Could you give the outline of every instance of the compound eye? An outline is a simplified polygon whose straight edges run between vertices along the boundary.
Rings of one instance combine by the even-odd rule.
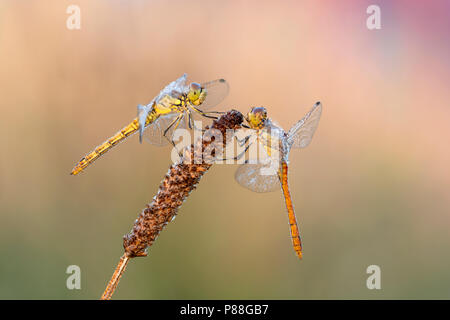
[[[192,91],[196,91],[196,92],[201,90],[201,85],[197,83],[194,82],[190,84],[190,88]]]
[[[252,112],[253,114],[261,117],[261,116],[265,116],[266,115],[266,111],[265,108],[261,107],[254,107],[252,110]]]

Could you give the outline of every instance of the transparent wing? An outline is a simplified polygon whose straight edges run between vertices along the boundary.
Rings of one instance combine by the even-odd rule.
[[[207,82],[201,85],[204,91],[205,89],[207,94],[204,101],[198,108],[204,111],[208,110],[222,102],[228,94],[229,90],[229,86],[225,79],[220,79]]]
[[[173,134],[176,129],[184,129],[188,128],[187,118],[184,113],[171,113],[166,115],[160,116],[155,122],[151,124],[146,127],[143,136],[145,141],[157,146],[164,146],[170,143],[169,139],[173,139]],[[170,126],[166,134],[166,137],[164,137],[164,132]]]
[[[273,159],[274,156],[283,156],[280,154],[278,155],[274,152],[281,153],[282,151],[280,148],[281,144],[283,144],[287,136],[284,130],[278,123],[271,119],[266,120],[265,128],[261,129],[260,141],[265,147],[270,149],[270,155]]]
[[[280,188],[278,174],[278,168],[279,162],[268,155],[265,144],[258,139],[250,143],[246,153],[246,163],[240,165],[235,174],[235,180],[242,186],[250,190],[261,193],[274,191]]]
[[[235,174],[235,180],[242,186],[246,188],[255,192],[261,193],[270,192],[274,191],[280,188],[279,178],[275,170],[274,172],[270,166],[270,165],[263,163],[259,163],[255,164],[244,164],[240,165]]]
[[[322,110],[322,106],[320,102],[317,102],[309,112],[289,130],[288,135],[288,143],[291,147],[296,148],[303,148],[309,145],[311,141],[319,122]]]
[[[143,134],[146,129],[145,125],[146,119],[148,115],[151,111],[155,103],[160,103],[165,99],[165,105],[169,106],[171,101],[171,97],[179,97],[187,88],[186,84],[187,74],[185,73],[180,77],[167,85],[163,88],[155,98],[153,98],[151,102],[146,105],[138,105],[138,116],[140,127],[139,132],[140,136],[140,140],[142,140]],[[152,136],[153,134],[149,135]]]
[[[186,84],[187,74],[185,73],[180,77],[169,84],[162,90],[160,92],[156,98],[155,99],[155,100],[158,104],[159,102],[163,97],[167,96],[174,97],[178,97],[182,94],[188,90],[188,88]]]
[[[137,108],[138,112],[137,117],[138,117],[139,125],[139,138],[140,142],[142,142],[143,132],[144,134],[146,120],[148,115],[151,111],[155,100],[153,99],[149,104],[144,106],[144,105],[139,104]]]

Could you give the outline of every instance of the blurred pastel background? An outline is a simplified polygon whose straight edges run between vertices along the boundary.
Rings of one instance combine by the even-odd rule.
[[[154,195],[170,163],[170,149],[139,144],[136,135],[113,150],[79,176],[69,176],[70,170],[80,158],[135,117],[137,103],[148,103],[165,85],[187,71],[191,80],[204,81],[224,77],[232,87],[220,110],[235,108],[243,112],[256,105],[266,105],[271,117],[288,129],[320,99],[325,110],[315,136],[309,148],[291,151],[290,186],[304,241],[304,259],[300,262],[292,250],[282,193],[256,194],[240,187],[232,178],[237,166],[215,165],[181,208],[177,219],[169,224],[149,251],[149,256],[132,260],[113,298],[120,299],[446,299],[450,298],[450,174],[449,170],[450,100],[450,5],[448,1],[120,1],[0,1],[0,299],[98,299],[123,251],[122,236],[130,230],[136,217]],[[366,8],[373,3],[381,7],[381,30],[366,29]],[[66,267],[78,264],[82,274],[81,290],[66,289]],[[66,8],[73,3],[81,8],[81,30],[66,29]],[[377,264],[381,269],[381,290],[366,289],[366,267]]]

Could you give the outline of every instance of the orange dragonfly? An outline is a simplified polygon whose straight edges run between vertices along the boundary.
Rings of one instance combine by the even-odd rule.
[[[139,131],[140,142],[144,136],[151,143],[155,145],[162,146],[170,142],[174,144],[172,140],[173,132],[178,128],[194,128],[194,119],[199,116],[210,118],[217,118],[211,114],[220,112],[211,111],[207,112],[206,111],[218,104],[225,98],[229,90],[228,84],[224,79],[220,79],[200,84],[195,82],[186,85],[187,74],[168,84],[148,105],[138,105],[138,117],[100,145],[80,160],[76,166],[72,169],[71,174],[75,175],[79,173],[108,151],[128,137]]]
[[[256,192],[270,192],[279,189],[281,185],[288,213],[291,237],[294,249],[298,257],[302,259],[302,244],[288,183],[288,159],[291,148],[304,148],[308,146],[311,141],[319,122],[322,110],[321,102],[317,102],[310,111],[287,132],[286,132],[268,117],[265,107],[255,107],[246,115],[246,120],[252,131],[253,141],[249,144],[256,143],[259,149],[257,159],[253,158],[247,159],[244,163],[240,165],[235,174],[235,178],[238,183],[244,187]]]

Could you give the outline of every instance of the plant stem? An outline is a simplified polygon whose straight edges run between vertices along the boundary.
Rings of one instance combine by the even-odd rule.
[[[124,254],[120,259],[120,260],[114,272],[112,277],[107,286],[102,296],[101,296],[100,300],[110,300],[119,282],[122,275],[125,270],[130,258]]]
[[[240,128],[243,121],[243,116],[239,111],[232,110],[222,116],[213,122],[211,129],[220,131],[223,138],[221,142],[210,139],[199,139],[190,146],[184,149],[183,155],[179,163],[171,165],[168,172],[161,183],[157,194],[152,201],[141,213],[135,221],[134,225],[130,233],[124,236],[123,240],[124,254],[121,258],[110,281],[101,298],[103,300],[109,300],[114,292],[129,260],[135,257],[143,257],[147,255],[147,250],[154,242],[165,226],[176,216],[178,208],[182,205],[184,201],[196,187],[203,175],[207,172],[214,162],[215,156],[215,150],[212,155],[205,151],[212,144],[213,146],[222,143],[223,148],[226,144],[228,139],[232,139],[227,134],[228,129],[236,129]],[[200,150],[203,156],[199,164],[195,163],[196,155],[196,150]],[[207,130],[204,134],[212,132]]]

